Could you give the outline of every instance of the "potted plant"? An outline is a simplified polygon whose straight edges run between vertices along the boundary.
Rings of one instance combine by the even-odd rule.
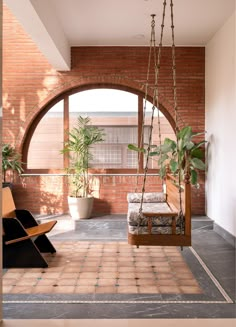
[[[205,140],[198,142],[194,141],[194,137],[198,136],[205,133],[197,133],[193,132],[191,126],[186,126],[180,130],[177,134],[177,140],[172,140],[166,137],[162,145],[151,145],[151,150],[148,155],[153,158],[157,157],[158,162],[160,169],[160,177],[165,178],[167,171],[171,171],[175,175],[180,174],[180,182],[183,181],[185,173],[188,171],[190,174],[190,178],[191,184],[197,187],[199,186],[198,181],[198,170],[205,170],[205,165],[202,159],[204,158],[204,151],[202,147],[206,142]],[[147,154],[147,150],[145,147],[139,148],[134,145],[130,144],[128,146],[129,149],[142,152]]]
[[[12,187],[12,182],[14,178],[14,173],[22,174],[23,170],[22,166],[23,162],[21,160],[21,156],[16,150],[13,146],[7,143],[3,143],[5,144],[2,144],[2,186],[4,187],[8,187],[6,186]]]
[[[69,154],[69,166],[66,170],[69,178],[69,188],[70,192],[68,198],[69,211],[73,219],[90,218],[92,211],[93,203],[93,199],[91,187],[92,180],[89,171],[89,165],[92,158],[92,146],[100,142],[104,141],[104,135],[103,130],[90,124],[91,120],[89,117],[85,117],[79,116],[77,120],[76,126],[69,131],[69,140],[65,142],[64,147],[61,151],[62,154]]]

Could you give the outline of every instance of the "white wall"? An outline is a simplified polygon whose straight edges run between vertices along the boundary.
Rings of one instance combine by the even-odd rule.
[[[208,166],[206,188],[206,210],[208,217],[214,220],[216,224],[223,228],[231,234],[236,236],[236,64],[235,60],[236,54],[236,31],[235,12],[225,23],[209,42],[206,47],[206,123],[207,139],[209,140],[207,161],[208,159]]]

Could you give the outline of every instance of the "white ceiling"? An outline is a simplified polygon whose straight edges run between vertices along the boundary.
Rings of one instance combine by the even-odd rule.
[[[163,0],[19,0],[3,0],[15,15],[26,30],[38,45],[41,50],[51,63],[55,56],[59,56],[54,66],[58,69],[69,69],[69,52],[70,46],[148,46],[150,39],[150,32],[151,14],[156,14],[156,40],[158,45],[159,38],[163,4]],[[174,7],[175,40],[176,45],[183,46],[204,46],[224,23],[235,9],[235,0],[173,0]],[[170,17],[170,0],[167,0],[166,15],[163,44],[168,46],[171,42]]]
[[[156,14],[156,24],[157,30],[160,30],[163,4],[163,0],[38,0],[40,1],[51,2],[55,13],[71,45],[75,46],[82,45],[149,45],[150,31],[151,14]],[[181,45],[205,45],[214,34],[229,16],[232,12],[235,4],[235,0],[173,0],[174,6],[174,20],[175,26],[176,44]],[[167,36],[165,43],[170,43],[170,0],[167,0],[166,13],[165,35]],[[158,36],[160,31],[157,31]]]

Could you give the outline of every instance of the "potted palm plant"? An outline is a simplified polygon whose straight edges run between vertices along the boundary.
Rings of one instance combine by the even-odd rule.
[[[70,192],[68,196],[68,200],[69,210],[72,217],[74,219],[90,218],[92,212],[93,202],[92,190],[91,187],[92,179],[89,173],[89,168],[92,157],[92,146],[100,142],[104,141],[104,134],[103,130],[95,126],[91,126],[91,118],[79,116],[76,125],[69,132],[69,138],[60,153],[69,155],[69,166],[66,170],[69,180],[69,188]]]
[[[8,187],[6,186],[12,187],[12,182],[14,178],[14,173],[21,174],[23,171],[22,165],[23,163],[21,160],[21,156],[16,150],[13,146],[7,143],[3,143],[2,146],[2,186],[4,187]]]

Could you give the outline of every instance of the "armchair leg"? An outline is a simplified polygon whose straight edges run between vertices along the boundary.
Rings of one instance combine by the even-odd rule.
[[[48,265],[46,261],[41,254],[31,239],[26,240],[15,243],[7,245],[3,245],[3,268],[44,268],[48,267]]]
[[[37,237],[34,242],[37,247],[41,253],[55,253],[56,251],[56,250],[53,246],[51,242],[49,241],[48,237],[44,234]]]

